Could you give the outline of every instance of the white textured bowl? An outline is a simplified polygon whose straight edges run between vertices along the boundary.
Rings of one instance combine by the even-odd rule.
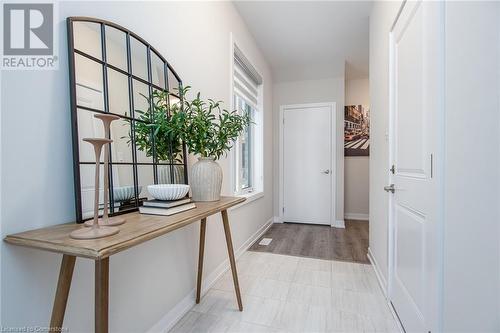
[[[134,186],[125,186],[121,187],[117,187],[113,188],[113,193],[114,201],[116,202],[120,202],[129,200],[135,197]],[[142,186],[138,186],[138,193],[140,193],[142,189]]]
[[[156,184],[154,185],[148,185],[148,191],[155,199],[160,200],[177,200],[183,198],[188,193],[190,188],[189,185],[181,184]]]

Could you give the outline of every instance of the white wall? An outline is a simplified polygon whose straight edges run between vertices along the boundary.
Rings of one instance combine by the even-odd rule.
[[[344,185],[345,190],[344,193],[344,212],[346,219],[368,219],[369,213],[369,156],[345,156],[344,173],[345,178]],[[370,100],[369,79],[355,79],[351,80],[347,80],[345,86],[345,105],[361,105],[370,106]]]
[[[272,217],[272,85],[269,67],[232,4],[228,2],[118,2],[61,2],[58,27],[61,64],[59,71],[11,71],[2,73],[1,96],[1,164],[2,179],[1,196],[2,236],[20,231],[68,222],[74,219],[74,199],[65,20],[66,16],[93,16],[109,20],[125,26],[146,39],[166,57],[186,83],[201,91],[205,97],[223,100],[230,105],[230,31],[242,50],[264,77],[264,140],[265,144],[264,197],[230,212],[234,244],[237,249]],[[145,332],[194,289],[198,243],[198,223],[185,228],[146,243],[112,257],[110,264],[110,330],[117,332]],[[46,326],[49,320],[61,256],[8,245],[2,242],[1,261],[2,326]],[[64,325],[74,332],[93,331],[93,262],[78,258]],[[227,254],[220,218],[209,218],[206,245],[205,277],[226,260]],[[228,194],[230,190],[228,161],[224,159],[221,163],[225,176],[222,192]]]
[[[370,141],[369,198],[369,218],[370,222],[369,237],[369,246],[372,257],[377,263],[383,279],[387,282],[388,266],[387,248],[388,240],[388,195],[382,188],[387,185],[388,175],[388,158],[389,150],[387,137],[389,125],[388,119],[389,105],[389,32],[400,6],[401,1],[378,1],[374,3],[370,19],[370,61],[369,65],[370,71],[369,77],[370,87],[370,104],[371,108]]]
[[[500,332],[500,267],[499,262],[500,240],[500,216],[499,212],[500,194],[499,184],[500,176],[500,116],[499,93],[500,2],[447,2],[445,18],[446,56],[446,75],[445,186],[444,269],[443,329],[448,332]]]
[[[278,198],[279,192],[279,176],[280,172],[278,163],[279,159],[279,120],[279,111],[281,105],[329,102],[336,102],[337,112],[336,124],[337,138],[337,162],[336,166],[337,170],[336,181],[336,220],[343,220],[344,216],[344,183],[343,170],[344,166],[343,147],[344,93],[344,76],[335,78],[316,80],[282,82],[274,84],[273,91],[274,142],[274,207],[274,212],[275,216],[279,216],[279,202]]]

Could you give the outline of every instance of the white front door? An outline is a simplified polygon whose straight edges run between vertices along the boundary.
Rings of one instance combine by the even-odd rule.
[[[442,200],[440,195],[442,178],[441,172],[443,123],[443,79],[444,35],[443,4],[438,2],[407,1],[404,6],[391,32],[390,82],[391,104],[390,146],[392,170],[390,180],[394,187],[394,191],[391,195],[390,220],[390,263],[389,296],[406,332],[424,332],[433,331],[438,327],[439,309],[439,296],[440,248],[442,240],[440,238]]]
[[[284,222],[292,222],[330,225],[332,220],[334,179],[333,170],[333,157],[334,137],[332,131],[334,129],[335,111],[333,104],[312,104],[309,105],[286,106],[282,108],[283,128],[282,132],[283,148],[283,189],[283,201],[282,205]]]

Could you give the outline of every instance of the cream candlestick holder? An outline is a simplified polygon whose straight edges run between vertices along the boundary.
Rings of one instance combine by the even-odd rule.
[[[109,189],[110,191],[109,182],[109,154],[110,150],[109,148],[109,144],[106,144],[104,148],[104,178],[103,182],[104,194],[104,203],[103,214],[102,218],[98,218],[98,223],[103,226],[112,226],[124,224],[126,220],[122,217],[118,216],[109,217],[108,213],[109,201]],[[110,138],[110,126],[112,121],[120,119],[120,117],[115,115],[109,114],[95,114],[94,117],[101,120],[103,124],[105,134],[105,138]],[[93,221],[86,221],[85,224],[87,226],[92,226]]]
[[[102,226],[98,224],[99,216],[99,197],[100,159],[102,147],[112,142],[113,141],[109,139],[95,138],[86,138],[82,140],[88,142],[94,146],[95,157],[96,159],[95,171],[94,216],[92,223],[90,228],[81,228],[74,231],[70,233],[70,237],[76,239],[93,239],[105,237],[113,235],[119,233],[119,228],[112,226]]]

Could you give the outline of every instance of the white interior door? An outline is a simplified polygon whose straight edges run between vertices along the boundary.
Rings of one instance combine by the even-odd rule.
[[[442,133],[443,69],[444,27],[442,3],[432,2],[407,1],[391,32],[391,71],[390,80],[391,102],[391,163],[394,167],[390,179],[394,186],[390,210],[390,270],[389,293],[390,299],[404,327],[407,332],[427,332],[436,329],[439,316],[439,296],[440,246],[439,232],[442,221],[440,217],[441,201],[441,183]]]
[[[283,108],[282,114],[283,120],[283,218],[283,222],[292,222],[330,225],[332,220],[333,192],[334,175],[332,170],[333,144],[332,130],[335,117],[333,104],[323,105],[313,104],[315,105],[288,106]]]

